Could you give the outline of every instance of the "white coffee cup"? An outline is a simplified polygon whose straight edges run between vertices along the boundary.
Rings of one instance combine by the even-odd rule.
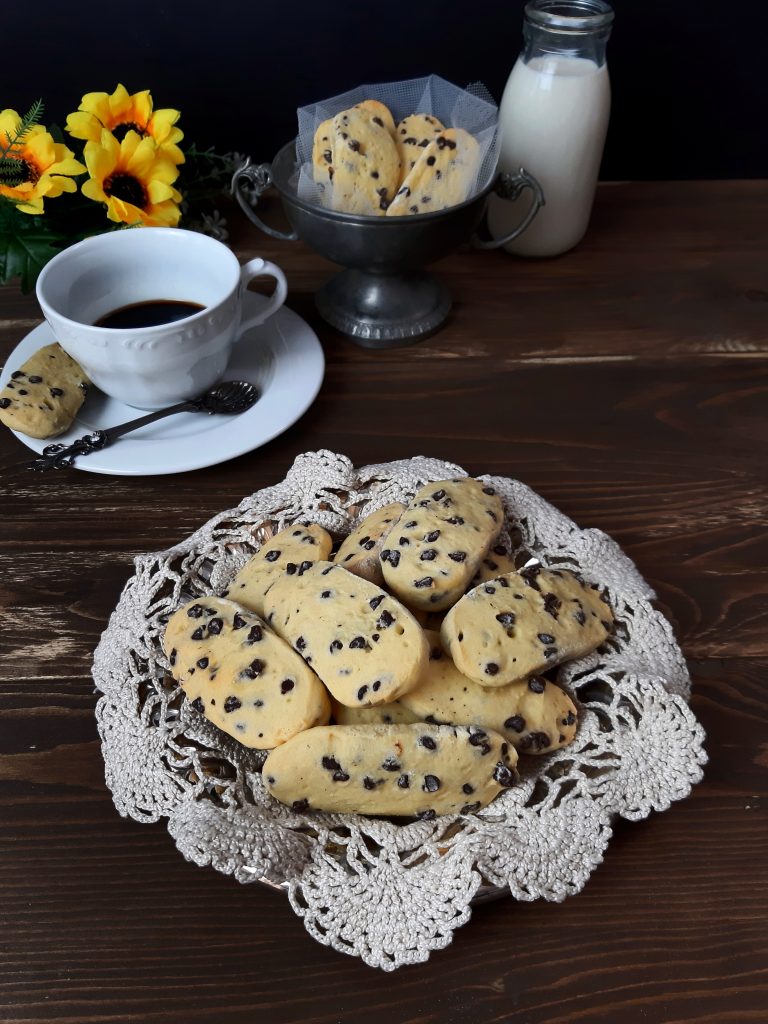
[[[179,228],[137,227],[93,236],[62,251],[45,266],[37,281],[37,297],[48,325],[64,350],[81,365],[96,386],[106,394],[126,404],[143,409],[157,409],[200,394],[222,377],[234,344],[249,328],[263,323],[283,305],[288,290],[285,276],[277,266],[258,257],[241,266],[229,247],[208,236]],[[128,328],[100,327],[97,322],[112,312],[137,304],[170,301],[198,304],[205,307],[175,322]],[[254,315],[242,320],[243,296],[249,282],[260,275],[276,278],[275,292]]]

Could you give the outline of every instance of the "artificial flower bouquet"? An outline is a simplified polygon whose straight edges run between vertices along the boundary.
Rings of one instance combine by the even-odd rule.
[[[40,100],[22,117],[13,109],[0,110],[0,285],[19,277],[23,291],[29,291],[45,263],[65,247],[88,236],[109,230],[143,226],[180,226],[198,230],[226,240],[226,223],[215,202],[228,194],[231,177],[242,157],[236,153],[219,154],[212,149],[200,150],[193,145],[181,149],[183,134],[177,124],[181,113],[173,109],[155,109],[149,90],[131,94],[120,84],[112,94],[100,92],[85,94],[78,109],[67,117],[65,132],[56,126],[42,126],[43,104]],[[67,144],[71,139],[79,154]]]

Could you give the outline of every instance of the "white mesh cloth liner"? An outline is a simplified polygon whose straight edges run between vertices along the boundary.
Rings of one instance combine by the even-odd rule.
[[[355,469],[343,455],[322,451],[299,455],[284,481],[246,497],[238,507],[219,514],[175,548],[139,557],[95,653],[93,672],[101,697],[96,708],[107,780],[119,813],[145,823],[164,818],[180,851],[189,861],[233,875],[240,882],[264,881],[283,886],[310,934],[322,943],[386,970],[421,961],[450,943],[455,929],[469,920],[472,899],[492,886],[503,887],[517,900],[560,900],[580,890],[603,857],[615,815],[636,821],[685,797],[702,775],[704,733],[688,707],[690,678],[669,624],[652,606],[653,592],[615,542],[599,530],[582,530],[518,480],[484,476],[504,500],[508,533],[522,563],[535,556],[543,565],[573,568],[606,588],[618,624],[614,634],[599,651],[561,668],[557,679],[580,703],[580,724],[573,744],[546,757],[521,757],[521,781],[477,814],[406,823],[329,813],[296,813],[267,795],[259,773],[265,754],[241,747],[193,710],[170,677],[160,641],[168,614],[193,596],[220,592],[264,539],[294,521],[319,523],[338,537],[349,532],[359,517],[393,500],[405,499],[424,483],[466,474],[457,466],[424,457]]]
[[[317,205],[330,205],[330,190],[321,188],[314,182],[311,161],[315,131],[322,122],[366,99],[374,99],[387,104],[396,123],[412,113],[429,113],[437,117],[446,127],[463,128],[474,136],[480,147],[480,158],[476,179],[467,198],[482,190],[492,180],[498,159],[498,110],[488,90],[479,82],[462,89],[436,75],[405,81],[363,86],[297,110],[298,134],[295,147],[300,171],[290,180],[300,198]]]

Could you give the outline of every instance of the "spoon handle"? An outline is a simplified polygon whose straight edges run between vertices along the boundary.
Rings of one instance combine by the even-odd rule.
[[[39,472],[72,467],[77,456],[86,455],[105,448],[120,436],[170,415],[186,411],[200,410],[200,403],[195,400],[188,400],[172,406],[152,412],[122,424],[88,434],[67,445],[55,443],[46,446],[43,450],[42,455],[33,461],[28,468],[33,471]]]

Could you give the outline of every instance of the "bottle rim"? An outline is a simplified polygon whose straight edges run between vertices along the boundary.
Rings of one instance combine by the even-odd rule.
[[[544,29],[575,32],[591,31],[609,26],[614,21],[614,12],[607,0],[531,0],[525,7],[525,18],[533,24]]]

